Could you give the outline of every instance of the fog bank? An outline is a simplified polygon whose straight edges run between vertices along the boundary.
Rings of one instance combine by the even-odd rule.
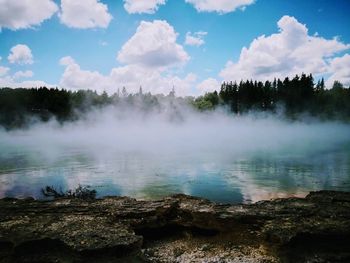
[[[81,120],[62,125],[53,120],[46,123],[36,123],[26,130],[6,131],[0,131],[0,140],[1,152],[26,147],[37,150],[48,156],[54,157],[57,152],[66,150],[83,149],[98,157],[118,152],[156,154],[176,154],[180,153],[195,154],[203,151],[223,155],[237,156],[259,152],[274,153],[282,153],[305,151],[318,151],[327,150],[350,142],[350,125],[337,122],[305,121],[287,121],[276,115],[256,114],[247,114],[243,116],[235,116],[227,114],[223,111],[217,111],[201,113],[187,109],[181,111],[177,109],[165,110],[161,112],[143,113],[130,109],[109,107],[104,109],[91,112]]]

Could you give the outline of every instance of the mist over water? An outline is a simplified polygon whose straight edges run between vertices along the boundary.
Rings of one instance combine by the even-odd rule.
[[[199,196],[222,202],[247,202],[292,195],[303,195],[312,190],[329,189],[350,191],[350,125],[337,122],[322,122],[314,120],[288,121],[279,116],[254,113],[241,116],[228,115],[222,110],[205,113],[195,112],[189,109],[175,110],[167,110],[145,114],[131,109],[109,107],[89,113],[82,120],[61,125],[55,121],[33,124],[28,130],[0,131],[0,197],[9,196],[23,197],[30,196],[41,198],[40,189],[46,185],[51,185],[65,189],[72,189],[79,185],[90,185],[97,190],[99,196],[110,195],[127,195],[139,198],[156,198],[178,192]]]

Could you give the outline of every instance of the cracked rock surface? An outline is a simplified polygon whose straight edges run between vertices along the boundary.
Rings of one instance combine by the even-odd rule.
[[[183,195],[177,195],[154,201],[141,201],[126,197],[108,197],[96,200],[60,199],[49,201],[42,201],[31,199],[16,199],[6,198],[0,200],[0,262],[350,262],[350,193],[329,191],[311,192],[306,198],[287,198],[242,205],[226,205],[214,203],[204,199]]]

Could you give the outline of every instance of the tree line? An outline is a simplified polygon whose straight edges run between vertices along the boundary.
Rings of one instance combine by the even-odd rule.
[[[101,94],[90,90],[69,91],[63,89],[42,87],[29,89],[19,88],[0,88],[0,126],[9,129],[28,126],[34,120],[46,121],[54,117],[60,122],[76,120],[86,113],[93,109],[113,105],[132,107],[144,112],[153,111],[161,111],[166,104],[175,114],[182,107],[191,107],[200,111],[206,111],[221,107],[225,108],[233,114],[243,114],[250,111],[258,111],[275,112],[283,109],[287,117],[295,119],[305,114],[324,119],[333,119],[350,120],[350,88],[345,88],[340,82],[336,81],[331,89],[325,89],[324,79],[319,80],[315,83],[312,75],[302,74],[291,79],[287,77],[283,80],[277,79],[265,82],[248,80],[239,82],[223,82],[219,91],[210,92],[196,98],[192,97],[176,97],[173,89],[168,95],[143,93],[142,88],[136,93],[130,95],[124,87],[121,91],[109,96],[105,91]]]
[[[99,94],[95,91],[88,90],[70,91],[64,89],[41,87],[28,89],[24,88],[0,88],[0,127],[7,129],[20,128],[24,128],[37,121],[47,121],[54,117],[59,122],[74,121],[82,117],[92,110],[102,108],[109,105],[114,105],[118,106],[120,110],[124,108],[130,109],[131,108],[146,113],[152,111],[162,111],[165,105],[170,106],[175,113],[180,104],[183,108],[190,104],[189,98],[185,98],[175,97],[175,92],[173,91],[166,96],[161,94],[153,95],[150,93],[143,93],[141,87],[138,93],[132,94],[127,92],[126,87],[121,91],[109,96],[106,92]]]
[[[194,105],[201,110],[213,109],[219,106],[223,106],[227,108],[232,112],[236,114],[241,114],[250,111],[266,111],[275,112],[282,109],[289,118],[297,118],[302,115],[308,114],[315,117],[326,119],[333,119],[350,120],[350,88],[345,88],[340,82],[335,81],[331,89],[325,89],[324,78],[315,83],[312,74],[308,75],[302,73],[301,77],[297,75],[291,79],[287,77],[283,80],[279,79],[264,82],[248,80],[239,82],[226,82],[222,83],[220,91],[216,91],[207,93],[203,96],[199,97],[194,100]]]

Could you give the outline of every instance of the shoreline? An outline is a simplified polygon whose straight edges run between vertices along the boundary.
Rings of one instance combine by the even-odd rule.
[[[97,193],[96,197],[93,198],[96,200],[102,200],[108,198],[127,198],[134,199],[138,201],[146,202],[150,202],[164,199],[173,196],[181,195],[188,196],[205,200],[209,201],[213,203],[227,205],[250,205],[259,202],[269,201],[277,199],[300,198],[304,198],[311,192],[329,191],[338,192],[344,192],[346,191],[330,190],[317,190],[313,191],[303,191],[281,192],[269,192],[265,191],[256,195],[252,195],[253,198],[249,197],[247,198],[243,197],[242,201],[226,201],[212,199],[205,197],[200,196],[196,196],[184,193],[173,193],[151,196],[140,196],[118,195],[100,195]],[[0,196],[0,200],[12,199],[15,200],[34,200],[40,202],[53,201],[56,199],[53,197],[47,197],[43,196],[39,197],[27,195],[27,196],[17,195],[19,196]],[[65,198],[69,200],[69,197]],[[65,199],[64,197],[61,199]]]
[[[8,198],[0,199],[0,262],[333,262],[349,262],[350,255],[350,192],[320,191],[308,194],[305,198],[289,197],[248,204],[223,205],[199,198],[180,194],[156,200],[138,200],[127,197],[108,197],[92,200],[85,200],[70,198],[57,199],[50,201]]]

